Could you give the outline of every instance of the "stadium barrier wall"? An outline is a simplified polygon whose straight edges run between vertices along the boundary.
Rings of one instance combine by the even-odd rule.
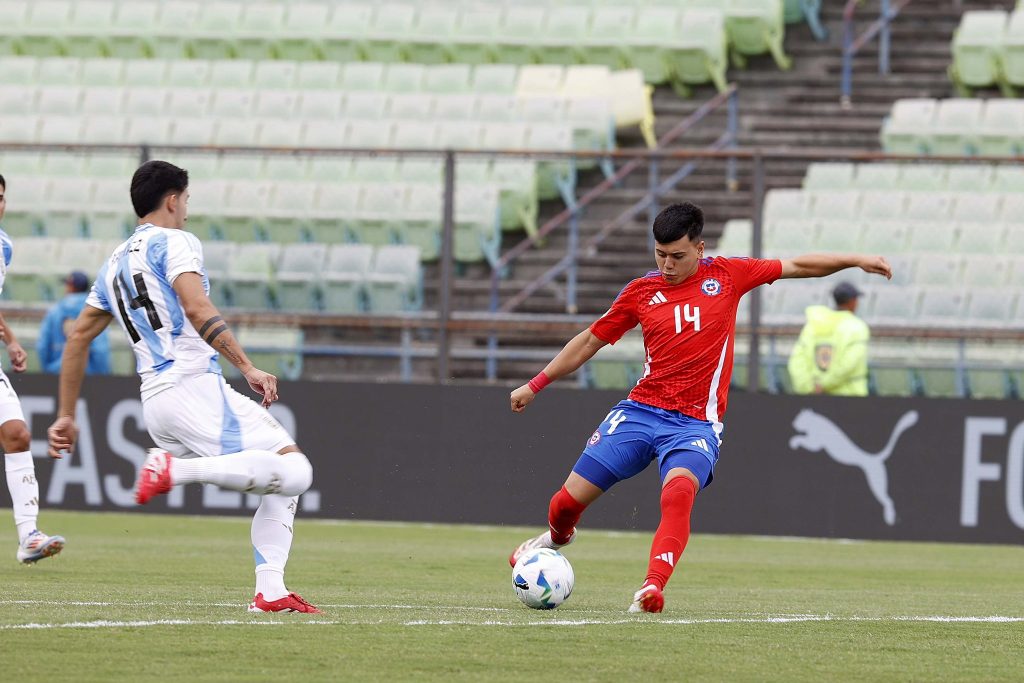
[[[913,540],[1019,543],[1024,539],[1024,419],[1018,402],[777,396],[733,393],[714,483],[699,496],[692,523],[696,532]],[[543,529],[549,496],[561,484],[588,438],[613,405],[624,397],[619,392],[549,389],[522,415],[509,412],[508,389],[492,387],[284,382],[273,412],[293,433],[315,466],[314,488],[302,497],[302,515],[329,518],[530,525]],[[135,509],[132,492],[136,469],[151,443],[143,424],[137,382],[131,378],[89,377],[79,407],[80,443],[72,457],[53,462],[45,455],[45,431],[56,415],[56,377],[39,375],[14,377],[32,434],[44,508],[91,510]],[[631,480],[617,485],[587,512],[584,524],[593,528],[654,529],[660,516],[656,467]],[[187,487],[140,509],[146,512],[249,514],[257,498],[214,488]]]

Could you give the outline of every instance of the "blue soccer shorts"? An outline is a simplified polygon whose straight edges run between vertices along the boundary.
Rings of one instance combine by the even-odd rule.
[[[711,423],[671,411],[624,399],[616,405],[593,434],[572,471],[605,491],[618,482],[634,476],[644,470],[653,460],[657,459],[662,482],[670,469],[684,467],[696,475],[703,488],[711,483],[719,452],[719,438]]]

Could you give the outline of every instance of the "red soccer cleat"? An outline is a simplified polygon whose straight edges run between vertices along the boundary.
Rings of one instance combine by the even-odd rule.
[[[658,613],[662,612],[664,605],[664,596],[662,590],[653,584],[647,584],[634,594],[633,601],[629,608],[629,612],[634,613],[641,612]]]
[[[135,499],[138,505],[146,504],[154,496],[167,493],[172,489],[171,472],[172,455],[160,449],[149,449],[147,457],[139,474],[135,491]]]
[[[306,601],[301,597],[294,593],[290,593],[286,596],[274,601],[267,601],[263,599],[262,593],[258,593],[248,607],[248,611],[252,613],[265,613],[278,612],[299,613],[322,614],[320,610]]]

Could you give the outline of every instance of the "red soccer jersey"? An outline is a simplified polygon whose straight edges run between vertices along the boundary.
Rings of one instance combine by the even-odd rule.
[[[681,413],[714,424],[716,432],[721,432],[721,419],[725,413],[732,370],[736,315],[740,297],[755,287],[776,281],[782,274],[781,260],[716,257],[700,259],[696,273],[677,285],[669,285],[657,270],[632,281],[622,290],[607,313],[589,328],[602,341],[614,343],[639,323],[642,330],[647,356],[644,375],[629,394],[631,400]]]

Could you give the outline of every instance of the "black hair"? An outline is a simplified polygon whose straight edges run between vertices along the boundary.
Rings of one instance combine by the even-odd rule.
[[[151,160],[139,167],[133,176],[131,183],[130,193],[133,206],[138,217],[143,217],[157,209],[160,203],[170,192],[184,192],[188,186],[188,171],[167,162],[158,160]]]
[[[704,226],[704,216],[701,208],[689,202],[669,205],[658,214],[653,223],[653,232],[656,242],[663,244],[669,244],[686,236],[693,243],[699,242]]]
[[[6,189],[6,182],[3,176],[1,174],[0,176],[0,187],[2,187],[5,191]]]

